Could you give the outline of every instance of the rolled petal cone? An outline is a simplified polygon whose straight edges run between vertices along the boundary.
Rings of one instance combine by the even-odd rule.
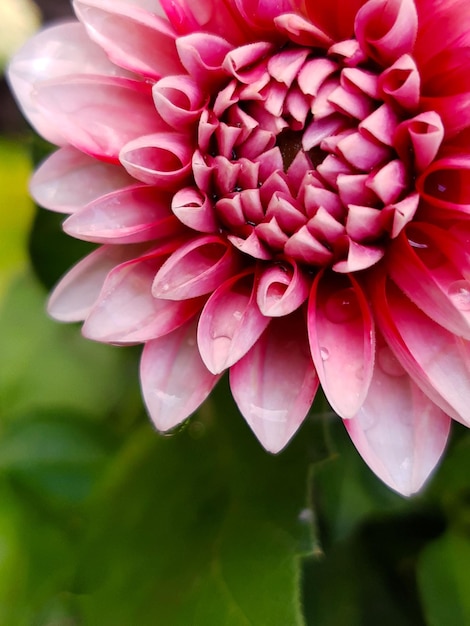
[[[407,496],[422,488],[444,450],[451,420],[469,425],[470,373],[470,15],[466,0],[282,0],[128,1],[75,0],[76,21],[45,29],[28,42],[9,63],[8,78],[21,108],[36,130],[59,147],[34,174],[30,188],[37,201],[48,209],[68,214],[63,227],[70,236],[99,244],[99,248],[69,271],[50,296],[49,313],[61,321],[84,321],[84,336],[104,343],[144,343],[141,372],[142,392],[151,418],[159,431],[173,428],[199,407],[226,369],[237,405],[262,445],[274,454],[287,445],[309,412],[319,384],[369,467],[391,488]]]

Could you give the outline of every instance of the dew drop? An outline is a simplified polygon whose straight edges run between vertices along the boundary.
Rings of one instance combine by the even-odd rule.
[[[325,312],[328,319],[332,322],[337,324],[349,322],[360,316],[360,308],[356,294],[353,288],[350,287],[334,293],[328,299],[325,306]]]
[[[454,282],[449,286],[448,291],[449,296],[456,308],[462,311],[470,311],[470,282],[466,280],[460,280]]]
[[[421,233],[416,233],[418,236],[408,239],[409,244],[415,251],[417,255],[428,268],[433,269],[443,265],[446,261],[446,257],[432,241],[428,240],[426,236]]]
[[[328,348],[322,347],[320,349],[320,354],[321,358],[323,361],[327,361],[329,359],[330,355]]]

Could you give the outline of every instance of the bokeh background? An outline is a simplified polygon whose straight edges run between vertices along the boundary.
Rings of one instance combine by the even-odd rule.
[[[60,325],[48,319],[44,310],[49,288],[89,248],[61,234],[60,217],[33,206],[26,184],[32,167],[52,149],[32,133],[18,112],[2,74],[0,89],[0,626],[377,626],[470,626],[470,432],[456,425],[444,461],[422,494],[407,500],[389,491],[366,468],[321,397],[291,446],[275,458],[262,451],[232,403],[224,381],[196,416],[171,436],[159,436],[152,428],[142,406],[138,384],[138,348],[118,349],[83,340],[78,327]],[[42,23],[72,15],[68,0],[0,0],[0,60],[3,71],[6,59]]]

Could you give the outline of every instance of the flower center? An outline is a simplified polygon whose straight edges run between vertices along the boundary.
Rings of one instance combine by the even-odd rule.
[[[439,145],[423,158],[431,130],[439,126],[440,121],[435,113],[416,113],[419,96],[419,74],[412,58],[405,55],[386,68],[366,58],[355,39],[333,45],[326,53],[315,49],[291,44],[280,50],[265,42],[243,46],[227,54],[224,67],[231,77],[201,116],[198,132],[198,146],[193,159],[194,178],[199,191],[212,201],[221,231],[241,251],[255,258],[265,260],[288,257],[304,265],[316,267],[328,266],[339,272],[361,270],[373,265],[383,256],[388,241],[396,236],[414,216],[418,206],[418,195],[413,187],[416,176],[435,154]]]

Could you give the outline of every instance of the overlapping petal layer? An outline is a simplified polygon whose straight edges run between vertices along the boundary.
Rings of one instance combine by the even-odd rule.
[[[319,383],[369,466],[392,488],[407,495],[420,489],[445,448],[451,418],[469,425],[470,363],[470,77],[469,14],[464,0],[259,0],[205,0],[196,4],[185,0],[75,0],[78,22],[45,29],[20,51],[10,65],[9,79],[26,116],[40,134],[61,147],[39,167],[30,184],[35,199],[48,209],[69,214],[63,228],[72,236],[102,245],[61,280],[50,299],[49,312],[62,321],[84,320],[84,334],[95,340],[121,344],[145,343],[141,372],[143,395],[156,428],[167,431],[188,417],[208,395],[223,371],[229,369],[233,397],[255,434],[269,451],[278,452],[288,443],[309,411]]]

